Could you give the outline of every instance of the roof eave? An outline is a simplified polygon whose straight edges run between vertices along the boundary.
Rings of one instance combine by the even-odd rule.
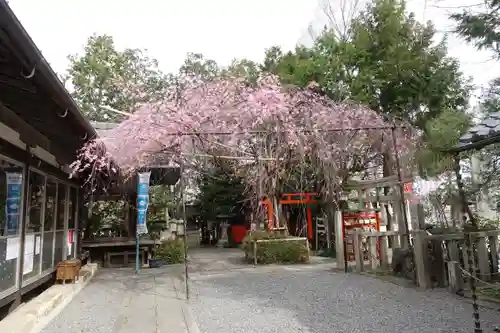
[[[31,63],[36,64],[36,71],[48,80],[50,85],[55,89],[58,96],[67,106],[69,111],[74,115],[78,122],[89,135],[89,138],[97,136],[97,133],[90,123],[85,117],[76,103],[65,88],[55,73],[47,62],[38,48],[19,21],[5,0],[0,0],[0,9],[6,14],[3,22],[8,29],[8,33],[18,42],[21,50]]]

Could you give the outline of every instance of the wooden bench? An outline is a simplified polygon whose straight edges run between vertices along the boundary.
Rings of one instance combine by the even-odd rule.
[[[114,252],[110,251],[105,253],[104,258],[105,261],[104,266],[108,268],[128,267],[130,263],[129,259],[130,257],[134,258],[135,263],[136,253],[135,251],[126,251]],[[140,251],[141,266],[148,263],[148,247],[145,248],[141,248]],[[120,264],[116,264],[112,263],[112,257],[119,257],[123,258]]]

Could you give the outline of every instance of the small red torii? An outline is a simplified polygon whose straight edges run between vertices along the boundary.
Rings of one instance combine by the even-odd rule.
[[[300,192],[298,193],[288,193],[282,194],[279,204],[283,205],[287,204],[291,205],[308,204],[313,204],[318,202],[314,197],[320,196],[318,193],[308,192]],[[272,229],[276,224],[273,205],[269,198],[262,199],[262,205],[266,206],[267,210],[268,222],[268,229]],[[312,212],[310,207],[306,207],[307,231],[309,240],[312,240],[313,236],[313,227]]]

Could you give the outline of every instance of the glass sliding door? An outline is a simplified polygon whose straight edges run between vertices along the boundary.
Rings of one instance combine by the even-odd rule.
[[[21,163],[16,162],[0,155],[0,300],[14,292],[19,285],[18,276],[20,248],[21,244],[20,240],[22,223],[22,213],[24,201],[24,168]]]
[[[46,202],[44,214],[44,230],[43,234],[42,263],[42,272],[45,272],[54,269],[54,257],[55,235],[56,224],[57,186],[57,182],[48,177],[46,187]]]
[[[75,258],[76,249],[75,244],[76,244],[75,239],[79,236],[75,234],[77,207],[77,188],[70,186],[70,192],[68,204],[68,223],[67,246],[67,250],[68,258]]]
[[[65,244],[66,240],[65,237],[66,215],[67,192],[67,185],[58,182],[56,213],[56,229],[55,234],[54,265],[56,265],[62,260],[66,259],[66,253],[63,253],[65,249]]]
[[[45,195],[46,177],[34,170],[30,170],[28,182],[29,187],[27,207],[26,224],[26,231],[24,247],[23,282],[23,283],[29,279],[38,275],[41,273],[41,263],[42,259],[41,252],[42,239],[44,223]]]

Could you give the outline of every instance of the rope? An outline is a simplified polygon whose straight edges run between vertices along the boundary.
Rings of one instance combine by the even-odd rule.
[[[500,285],[487,282],[471,274],[467,271],[460,267],[459,266],[460,271],[469,277],[487,286],[500,291]],[[481,275],[485,275],[487,274],[483,274]],[[499,273],[494,273],[497,274]]]

